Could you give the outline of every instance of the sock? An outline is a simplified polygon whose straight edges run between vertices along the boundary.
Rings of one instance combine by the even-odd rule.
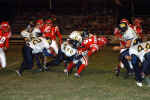
[[[72,61],[70,64],[69,62],[69,65],[67,67],[68,72],[71,70],[74,65]]]
[[[80,76],[80,74],[85,67],[85,64],[81,64],[77,72],[79,74]]]

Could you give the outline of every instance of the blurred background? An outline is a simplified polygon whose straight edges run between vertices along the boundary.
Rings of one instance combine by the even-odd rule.
[[[47,18],[51,16],[56,16],[57,20],[56,21],[59,26],[60,27],[63,34],[67,34],[71,31],[75,29],[77,27],[84,27],[87,25],[94,31],[98,34],[113,34],[114,27],[118,24],[119,20],[123,18],[127,18],[131,24],[134,18],[139,18],[143,20],[142,26],[145,34],[150,34],[150,13],[150,9],[149,4],[150,6],[150,1],[148,0],[0,0],[0,21],[5,21],[3,20],[9,21],[10,24],[12,29],[13,34],[19,34],[22,29],[27,25],[30,20],[35,20],[41,18]]]

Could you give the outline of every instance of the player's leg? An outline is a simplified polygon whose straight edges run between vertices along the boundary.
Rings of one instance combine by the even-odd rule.
[[[65,61],[64,56],[64,54],[61,50],[60,48],[58,51],[58,54],[55,59],[51,61],[46,63],[46,67],[54,66],[59,65],[64,59]]]
[[[54,50],[57,55],[58,53],[58,46],[55,40],[52,40],[52,42],[51,46]]]
[[[126,50],[120,54],[120,59],[126,69],[126,74],[128,78],[129,73],[132,72],[132,71],[129,64],[127,59],[125,57],[129,55],[129,54],[128,50]]]
[[[32,69],[33,65],[33,60],[32,49],[29,47],[25,45],[23,48],[23,53],[22,51],[23,55],[23,61],[19,69],[18,71],[17,69],[17,74],[20,76],[22,76],[23,71],[26,69]]]
[[[77,77],[80,77],[81,72],[83,71],[88,64],[88,58],[85,56],[83,56],[80,60],[79,62],[80,64],[78,68],[77,73],[73,74]]]
[[[142,75],[143,77],[141,78],[144,78],[144,82],[149,86],[150,86],[150,53],[146,53],[148,54],[145,54],[144,58],[145,56],[145,59],[142,64]]]
[[[74,64],[72,60],[68,65],[66,69],[64,69],[64,72],[67,73],[71,73],[75,64]]]
[[[132,59],[131,60],[135,74],[136,79],[137,83],[136,82],[137,86],[142,87],[142,81],[141,70],[139,66],[139,60],[137,56],[133,55],[131,55]]]
[[[4,52],[2,48],[0,48],[0,59],[1,67],[4,68],[6,67],[6,57]]]
[[[44,56],[40,53],[34,55],[36,62],[38,69],[39,67],[38,71],[41,72],[43,67],[42,68],[41,59],[40,60],[41,56]]]
[[[88,52],[88,56],[90,56],[97,51],[98,51],[98,47],[97,46],[93,46],[93,48],[92,46]]]

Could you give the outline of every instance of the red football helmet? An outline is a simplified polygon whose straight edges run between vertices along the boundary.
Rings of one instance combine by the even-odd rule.
[[[36,24],[42,25],[44,23],[42,19],[40,19],[36,21]]]
[[[128,20],[124,18],[125,19],[121,19],[120,22],[121,23],[127,23],[125,24],[129,25],[129,21]]]
[[[52,24],[53,23],[52,20],[48,19],[44,22],[47,24]]]
[[[9,25],[7,21],[5,21],[1,23],[1,28],[4,29],[8,29],[9,27]]]

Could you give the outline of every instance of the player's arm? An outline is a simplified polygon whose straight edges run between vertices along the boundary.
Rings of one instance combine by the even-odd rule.
[[[8,50],[7,49],[9,46],[9,39],[7,37],[4,44],[4,50]]]
[[[113,49],[112,47],[113,51],[118,51],[125,48],[125,46],[123,45],[119,46],[114,46]]]
[[[56,28],[56,32],[59,39],[59,43],[62,44],[62,36],[59,30],[58,26],[54,27]]]
[[[133,40],[127,40],[125,46],[126,48],[130,48],[132,41]]]

